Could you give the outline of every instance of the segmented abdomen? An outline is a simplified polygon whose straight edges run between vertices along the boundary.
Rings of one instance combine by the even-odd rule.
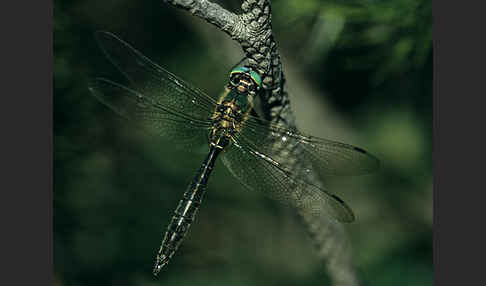
[[[178,248],[186,235],[202,202],[208,178],[212,170],[216,159],[221,150],[222,149],[212,146],[206,159],[203,163],[198,173],[180,201],[173,217],[169,225],[157,255],[156,262],[152,274],[157,275],[161,268],[167,264]]]
[[[199,200],[192,200],[187,195],[192,190],[188,190],[184,195],[184,198],[180,200],[179,204],[169,225],[163,241],[160,248],[156,259],[161,261],[160,269],[168,262],[180,245],[194,219],[196,213],[199,208],[202,201],[202,193]],[[204,193],[201,189],[200,191]]]

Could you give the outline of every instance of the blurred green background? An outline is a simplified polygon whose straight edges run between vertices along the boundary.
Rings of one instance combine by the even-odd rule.
[[[243,55],[239,46],[214,27],[188,13],[158,1],[119,0],[115,1],[62,1],[54,0],[54,285],[329,285],[329,279],[304,228],[288,209],[257,194],[246,192],[222,165],[218,164],[209,184],[205,201],[187,238],[171,262],[155,280],[150,273],[164,231],[178,202],[204,157],[175,149],[170,142],[148,135],[116,115],[88,94],[87,79],[100,75],[123,83],[123,78],[102,54],[93,37],[95,30],[108,30],[118,35],[159,64],[209,93],[219,93],[226,81],[229,70]],[[276,0],[272,3],[274,32],[281,53],[293,109],[300,129],[314,135],[362,146],[380,158],[383,167],[377,174],[329,181],[327,186],[342,197],[355,211],[358,221],[345,226],[353,245],[355,267],[364,285],[433,285],[432,246],[432,25],[431,0],[350,0],[344,1]],[[240,0],[215,1],[238,12]]]

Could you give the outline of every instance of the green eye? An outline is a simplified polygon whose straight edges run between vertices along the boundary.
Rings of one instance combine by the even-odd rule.
[[[257,86],[253,89],[257,89],[261,88],[262,82],[260,75],[256,72],[252,70],[251,70],[247,67],[237,67],[232,70],[230,74],[230,81],[232,85],[236,86],[239,82],[239,74],[244,74],[247,76],[249,76],[256,85]]]
[[[253,80],[256,84],[258,88],[260,88],[262,83],[262,81],[260,75],[256,72],[252,70],[250,71],[250,75]]]
[[[230,74],[230,78],[236,74],[243,73],[248,73],[249,69],[246,67],[237,67],[233,69]]]

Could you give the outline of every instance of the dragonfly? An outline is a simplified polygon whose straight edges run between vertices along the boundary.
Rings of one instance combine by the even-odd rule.
[[[247,66],[237,66],[230,71],[228,83],[221,95],[212,97],[164,69],[112,33],[96,32],[97,41],[108,58],[129,81],[130,87],[102,78],[94,78],[89,85],[89,89],[94,97],[120,115],[135,122],[150,132],[171,140],[175,145],[192,151],[204,145],[207,156],[180,201],[168,226],[157,254],[153,271],[155,277],[175,254],[189,230],[202,203],[209,177],[218,158],[241,183],[247,189],[261,192],[271,198],[317,216],[327,215],[340,222],[353,222],[355,217],[350,207],[336,195],[306,179],[306,174],[310,172],[332,175],[360,175],[375,171],[379,165],[378,159],[361,148],[342,143],[307,135],[291,128],[286,128],[261,118],[254,110],[255,97],[263,91],[261,74]],[[306,162],[309,167],[298,173],[290,162]]]

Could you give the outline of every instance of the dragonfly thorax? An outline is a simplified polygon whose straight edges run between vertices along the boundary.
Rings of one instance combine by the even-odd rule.
[[[232,109],[232,111],[238,113],[245,114],[253,108],[254,94],[247,91],[247,87],[243,85],[239,85],[229,89],[225,92],[220,100],[220,104],[221,104]]]
[[[212,116],[212,126],[209,138],[210,144],[223,148],[233,141],[233,135],[240,131],[242,124],[245,120],[252,107],[253,97],[254,96],[239,92],[236,87],[234,88],[227,88],[221,97]]]
[[[223,149],[230,145],[234,132],[233,128],[227,127],[229,128],[218,127],[216,126],[211,129],[209,136],[209,142],[210,146],[213,146],[220,149]]]

